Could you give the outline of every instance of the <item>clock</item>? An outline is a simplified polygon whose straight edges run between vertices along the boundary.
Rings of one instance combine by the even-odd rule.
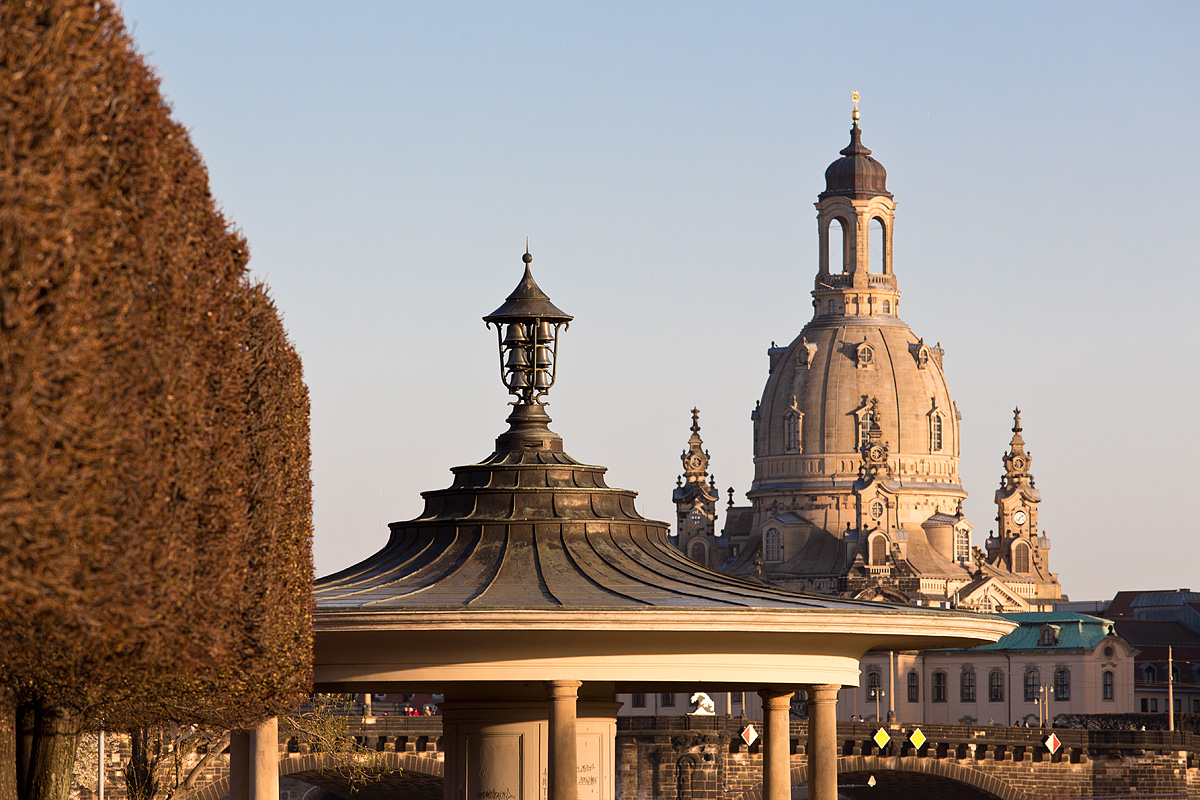
[[[1024,525],[1027,519],[1026,513],[1024,509],[1017,509],[1013,514],[1012,518],[1014,523],[1017,525]]]

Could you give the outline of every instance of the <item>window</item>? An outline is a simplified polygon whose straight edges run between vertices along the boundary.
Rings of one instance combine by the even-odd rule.
[[[1025,573],[1029,572],[1029,550],[1026,544],[1018,542],[1013,549],[1013,571],[1019,573]]]
[[[976,702],[976,677],[974,672],[969,670],[965,670],[961,672],[960,681],[960,693],[962,702]]]
[[[831,298],[828,302],[828,314],[836,314],[838,311],[838,305],[837,300]]]
[[[1111,671],[1104,671],[1102,678],[1102,696],[1103,700],[1114,700],[1114,673]]]
[[[1157,671],[1153,665],[1148,664],[1143,666],[1142,671],[1142,679],[1144,683],[1155,683],[1157,680]]]
[[[882,303],[882,310],[884,314],[890,314],[890,303],[888,299],[884,299]]]
[[[1200,713],[1200,699],[1192,699],[1192,713]]]
[[[947,677],[945,672],[939,671],[935,671],[932,676],[931,698],[932,702],[946,702],[946,691]]]
[[[930,449],[931,453],[941,452],[943,448],[943,422],[941,414],[935,413],[930,416]]]
[[[783,560],[783,552],[781,536],[779,531],[775,529],[770,529],[766,531],[764,538],[764,557],[767,562],[779,562]]]
[[[1177,713],[1181,712],[1182,708],[1181,707],[1181,699],[1176,698],[1173,702],[1173,710]]]
[[[971,556],[969,536],[968,531],[964,529],[955,530],[955,553],[956,559],[960,564],[967,565],[970,563]]]
[[[1003,702],[1005,698],[1005,678],[1004,673],[998,670],[993,670],[989,676],[989,702]]]
[[[689,556],[692,560],[704,563],[707,561],[706,554],[706,548],[704,542],[700,540],[694,540],[689,548]]]
[[[909,671],[907,678],[907,700],[911,703],[916,703],[920,701],[919,692],[919,675],[914,671]]]
[[[1158,712],[1158,702],[1157,698],[1150,698],[1150,712],[1154,713]]]
[[[886,538],[881,535],[871,539],[870,546],[870,562],[871,566],[884,566],[886,557]]]
[[[790,411],[785,417],[784,423],[785,435],[785,448],[790,451],[801,451],[801,436],[800,415],[794,411]]]
[[[867,409],[859,418],[859,422],[858,441],[860,450],[869,444],[869,435],[872,424],[874,420],[874,410]]]
[[[879,672],[872,671],[867,674],[866,697],[868,701],[874,701],[879,694],[881,689],[881,676]]]
[[[1056,630],[1051,626],[1047,626],[1042,629],[1040,639],[1040,646],[1053,646],[1056,642]]]
[[[856,355],[857,361],[858,368],[864,368],[870,365],[873,361],[873,349],[864,342],[858,347]]]
[[[1025,675],[1025,690],[1024,694],[1025,700],[1031,702],[1039,698],[1040,682],[1039,673],[1035,670],[1030,670]]]
[[[675,693],[661,693],[660,698],[660,707],[673,708],[675,705],[676,699]]]
[[[704,521],[704,515],[700,508],[693,508],[690,514],[690,520],[693,525],[701,525]]]
[[[644,693],[632,693],[632,708],[646,708],[646,697]]]
[[[1055,698],[1060,701],[1069,701],[1071,688],[1070,673],[1068,669],[1063,668],[1056,670],[1054,688]]]
[[[1141,698],[1141,712],[1145,713],[1149,711],[1148,702],[1147,698]]]

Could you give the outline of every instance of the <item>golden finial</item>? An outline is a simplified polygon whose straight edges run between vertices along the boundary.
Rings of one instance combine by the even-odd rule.
[[[854,104],[854,109],[852,115],[852,121],[856,127],[860,118],[860,113],[858,109],[858,103],[860,99],[860,95],[858,91],[854,90],[851,95],[852,100]]]

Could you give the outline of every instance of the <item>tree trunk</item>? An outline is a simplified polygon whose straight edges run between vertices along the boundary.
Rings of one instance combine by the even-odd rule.
[[[14,698],[8,691],[0,690],[0,800],[18,800],[17,767],[17,709]]]
[[[69,800],[74,761],[81,731],[81,719],[78,714],[61,708],[39,706],[36,710],[31,749],[29,754],[28,773],[24,788],[19,800]]]

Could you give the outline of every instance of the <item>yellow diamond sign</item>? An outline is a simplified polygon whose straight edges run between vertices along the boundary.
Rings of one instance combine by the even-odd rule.
[[[881,750],[887,745],[891,738],[884,728],[880,727],[873,737],[873,739]]]
[[[909,737],[914,747],[918,749],[924,744],[927,738],[919,728],[915,728]]]

